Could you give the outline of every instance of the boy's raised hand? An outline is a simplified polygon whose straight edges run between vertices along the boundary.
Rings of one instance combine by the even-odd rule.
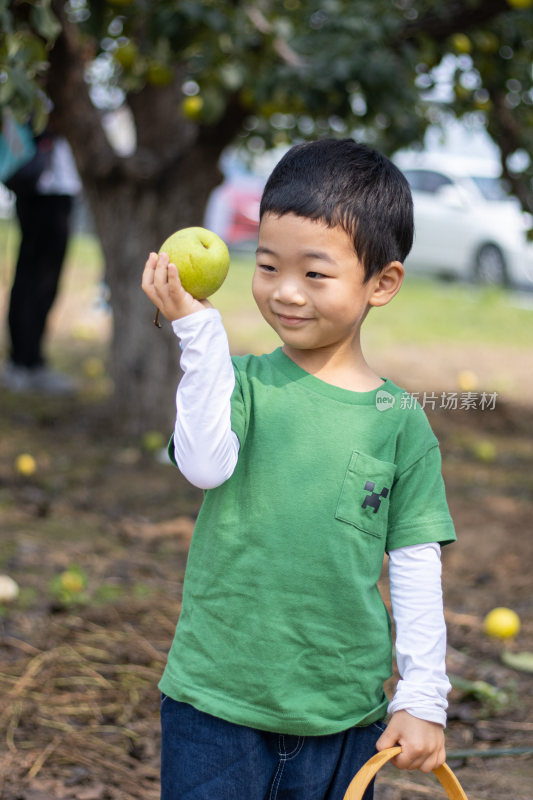
[[[144,268],[142,280],[142,288],[145,293],[166,318],[171,321],[181,318],[201,310],[212,307],[208,300],[197,300],[182,287],[176,265],[169,263],[169,256],[164,252],[160,254],[153,252],[149,255]]]
[[[376,743],[377,751],[400,745],[403,750],[390,762],[399,768],[411,770],[418,769],[427,774],[444,763],[446,758],[444,730],[440,724],[419,719],[402,710],[393,714],[385,730]]]

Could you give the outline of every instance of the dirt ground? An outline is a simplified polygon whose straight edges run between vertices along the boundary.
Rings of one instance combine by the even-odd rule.
[[[22,589],[17,601],[0,607],[0,797],[4,800],[155,800],[158,796],[158,694],[156,686],[175,627],[187,550],[201,495],[160,458],[162,442],[153,436],[140,441],[119,440],[105,417],[107,382],[96,361],[81,378],[80,392],[71,399],[22,398],[0,392],[0,572],[12,576]],[[450,763],[462,783],[469,800],[533,800],[533,673],[509,666],[509,655],[533,651],[532,537],[533,407],[500,397],[493,410],[431,410],[427,413],[441,443],[448,498],[460,541],[443,552],[445,600],[449,632],[448,664],[453,684],[447,738]],[[434,777],[398,771],[389,766],[380,773],[375,800],[402,800],[444,796]],[[491,608],[502,605],[515,609],[523,624],[516,639],[505,644],[484,635],[481,621]],[[36,461],[35,473],[23,476],[13,467],[19,453],[31,453]],[[80,364],[96,345],[80,341],[65,361]],[[79,577],[79,585],[66,590],[58,578],[66,570]],[[391,365],[401,366],[391,351]]]

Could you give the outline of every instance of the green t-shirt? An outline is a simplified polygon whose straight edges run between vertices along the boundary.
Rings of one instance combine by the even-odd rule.
[[[384,718],[388,706],[382,685],[391,675],[392,647],[389,616],[377,588],[385,551],[424,542],[448,543],[456,538],[446,503],[437,441],[420,406],[404,407],[401,390],[388,380],[377,390],[359,393],[332,386],[303,371],[279,349],[270,355],[233,357],[236,383],[232,398],[232,427],[241,442],[238,462],[232,477],[218,487],[207,491],[196,524],[188,558],[181,614],[160,689],[171,697],[231,722],[274,732],[298,735],[325,735]]]

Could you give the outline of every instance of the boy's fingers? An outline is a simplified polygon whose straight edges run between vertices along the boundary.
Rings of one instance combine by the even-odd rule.
[[[443,764],[446,760],[446,753],[445,748],[440,748],[436,753],[432,753],[429,757],[425,759],[419,768],[422,772],[427,773],[432,771]]]
[[[412,770],[417,768],[416,758],[415,760],[406,752],[400,753],[391,760],[392,764],[399,769],[403,769]]]
[[[400,743],[400,736],[396,733],[392,727],[388,727],[376,743],[376,749],[379,751],[400,745],[403,750],[390,761],[393,765],[400,769],[415,769],[425,760],[411,746]]]
[[[402,769],[413,770],[417,769],[427,773],[444,762],[439,760],[438,756],[432,750],[429,754],[426,749],[422,746],[418,748],[415,747],[405,746],[405,749],[394,758],[392,762],[397,768]]]
[[[143,272],[142,280],[144,284],[148,285],[153,279],[154,270],[157,263],[157,257],[155,253],[150,253],[145,265]]]
[[[158,258],[156,267],[154,273],[154,286],[156,291],[166,289],[168,282],[168,256],[165,254],[161,254]]]
[[[147,261],[143,272],[141,285],[142,289],[149,298],[153,300],[155,294],[154,285],[154,272],[157,261],[157,255],[151,253]]]
[[[183,288],[179,275],[178,269],[174,264],[170,263],[168,266],[167,275],[168,284],[167,286],[169,294],[171,297],[177,300],[183,300],[187,297],[189,297],[189,293]]]
[[[379,751],[392,747],[398,744],[397,738],[388,727],[383,733],[377,741],[376,745],[376,749]]]
[[[152,284],[154,279],[154,274],[157,263],[157,254],[151,252],[145,264],[142,276],[142,282],[143,288]]]
[[[169,262],[168,254],[164,253],[157,254],[151,253],[146,263],[143,275],[142,287],[149,298],[166,318],[171,320],[179,318],[198,310],[203,307],[210,307],[208,301],[199,302],[182,286],[176,265]]]
[[[167,277],[168,283],[177,286],[182,287],[180,279],[178,270],[175,264],[169,262],[167,270]]]

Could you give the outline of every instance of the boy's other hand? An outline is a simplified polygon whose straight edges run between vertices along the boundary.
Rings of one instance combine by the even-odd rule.
[[[170,321],[176,320],[201,310],[212,307],[208,300],[198,300],[185,290],[181,284],[176,266],[170,263],[168,255],[164,253],[159,254],[151,252],[146,262],[142,278],[142,288],[145,293],[165,317]]]
[[[376,746],[378,751],[399,745],[403,750],[390,762],[400,769],[414,770],[418,769],[427,774],[444,763],[446,758],[444,730],[440,724],[419,719],[402,710],[393,714],[386,729],[378,740]]]

